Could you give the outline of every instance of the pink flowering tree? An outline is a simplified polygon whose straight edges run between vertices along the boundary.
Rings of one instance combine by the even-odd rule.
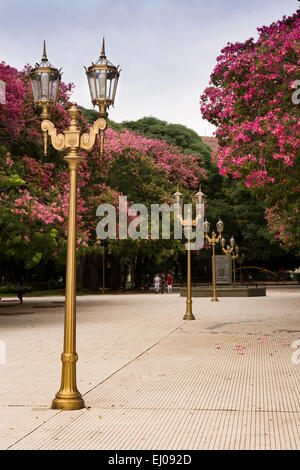
[[[251,38],[243,43],[229,44],[223,48],[211,77],[210,86],[205,89],[200,101],[202,116],[217,127],[216,135],[219,146],[215,154],[220,174],[225,176],[229,175],[235,179],[239,179],[252,191],[265,200],[267,209],[265,214],[270,230],[285,248],[300,250],[299,232],[300,220],[299,185],[299,153],[300,141],[299,94],[295,88],[300,78],[300,9],[294,15],[258,29],[259,36],[256,42]]]

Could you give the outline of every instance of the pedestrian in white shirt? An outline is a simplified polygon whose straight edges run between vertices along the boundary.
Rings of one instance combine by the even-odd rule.
[[[154,278],[154,285],[155,293],[158,294],[160,289],[160,285],[161,279],[157,273]]]

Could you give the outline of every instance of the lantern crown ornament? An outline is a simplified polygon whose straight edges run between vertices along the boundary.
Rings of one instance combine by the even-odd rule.
[[[201,185],[200,184],[200,188],[199,190],[194,197],[196,202],[196,204],[197,204],[201,205],[204,204],[205,199],[205,195],[202,191],[201,189]]]
[[[182,206],[183,200],[183,194],[179,191],[179,187],[177,185],[177,190],[173,195],[173,197],[175,204],[180,204],[178,205]]]
[[[35,104],[42,107],[41,119],[49,119],[50,115],[50,107],[56,103],[61,76],[61,69],[59,70],[49,62],[46,53],[46,45],[44,40],[43,47],[43,55],[40,63],[36,63],[35,67],[30,70],[29,75]]]
[[[110,62],[106,57],[105,52],[105,41],[103,37],[101,54],[97,61],[87,68],[85,67],[87,77],[93,106],[97,105],[99,108],[99,116],[105,118],[108,116],[106,109],[111,105],[114,105],[115,96],[119,77],[120,74],[119,65],[117,67]]]

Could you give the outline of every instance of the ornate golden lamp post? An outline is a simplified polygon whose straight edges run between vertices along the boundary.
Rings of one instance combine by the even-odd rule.
[[[118,68],[109,63],[105,56],[103,39],[102,53],[98,61],[87,69],[90,90],[93,104],[99,106],[99,117],[95,122],[88,133],[81,133],[78,123],[80,111],[74,102],[68,112],[71,121],[69,127],[59,135],[54,125],[50,120],[51,108],[57,99],[58,89],[61,77],[60,71],[51,65],[48,61],[44,42],[42,62],[29,72],[35,104],[42,108],[41,117],[42,121],[41,126],[44,137],[44,150],[47,151],[48,135],[55,150],[68,152],[64,158],[68,163],[70,174],[67,252],[64,334],[64,350],[61,356],[62,364],[62,371],[61,386],[52,403],[52,409],[69,410],[81,409],[85,406],[83,399],[77,388],[76,381],[76,362],[78,358],[76,351],[76,224],[77,202],[77,170],[82,158],[79,153],[81,149],[89,152],[94,146],[96,137],[100,131],[101,137],[101,156],[103,151],[103,142],[104,134],[107,124],[105,119],[107,115],[106,110],[114,101],[119,74]]]
[[[191,235],[193,226],[197,226],[197,224],[199,219],[198,215],[194,220],[192,214],[192,208],[189,206],[187,216],[184,220],[180,214],[177,214],[178,217],[182,226],[187,228],[187,233],[188,237],[187,244],[187,293],[186,308],[186,312],[183,318],[185,320],[196,320],[192,312],[192,307],[191,284]],[[204,197],[205,197],[200,188],[199,192],[195,195],[193,199],[197,205],[204,205]],[[177,188],[177,192],[173,196],[175,204],[182,206],[183,200],[183,196]]]
[[[227,249],[224,248],[225,244],[225,239],[222,237],[220,242],[222,247],[222,251],[227,255],[229,255],[230,254],[233,261],[233,286],[236,287],[236,279],[235,260],[237,259],[239,251],[239,247],[238,246],[235,242],[235,240],[232,235],[230,241],[230,245],[231,246],[227,245]],[[235,253],[234,251],[235,249]]]
[[[216,225],[217,230],[219,234],[218,233],[218,237],[214,231],[213,230],[211,238],[208,234],[208,233],[210,229],[210,223],[206,220],[205,219],[204,225],[204,229],[205,237],[209,244],[212,245],[213,251],[212,269],[213,291],[213,296],[211,300],[214,301],[218,301],[217,295],[216,292],[216,273],[215,252],[215,245],[220,241],[222,234],[224,226],[223,222],[220,218]]]

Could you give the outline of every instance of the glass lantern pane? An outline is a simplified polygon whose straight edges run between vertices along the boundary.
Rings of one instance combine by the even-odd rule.
[[[96,100],[97,96],[96,97],[96,92],[94,76],[94,72],[92,71],[88,73],[88,79],[89,85],[91,96],[92,101]]]
[[[51,73],[50,76],[49,93],[49,100],[53,101],[55,100],[57,85],[58,87],[58,78],[57,74],[53,73]]]
[[[40,94],[41,94],[40,98],[42,101],[46,101],[48,98],[48,92],[49,76],[47,72],[43,72],[38,74],[39,78]]]
[[[107,74],[107,90],[106,95],[107,99],[111,100],[113,88],[113,78],[109,78],[109,75],[111,74]]]
[[[96,76],[97,88],[98,94],[98,98],[100,99],[104,99],[106,98],[105,93],[105,82],[106,84],[105,75],[105,70],[96,70],[95,72]]]
[[[113,98],[114,82],[116,75],[117,74],[113,71],[107,71],[107,87],[106,98],[112,100]]]
[[[114,103],[116,92],[117,87],[118,83],[118,74],[115,74],[115,76],[112,92],[112,98],[111,98],[113,103]]]
[[[31,75],[31,83],[33,94],[34,100],[36,103],[39,99],[39,93],[37,80],[35,75],[33,78]]]

